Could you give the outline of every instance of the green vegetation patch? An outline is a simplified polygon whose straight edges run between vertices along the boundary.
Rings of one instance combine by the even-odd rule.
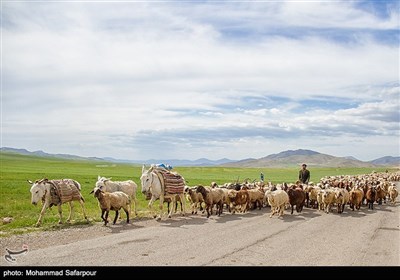
[[[115,181],[132,180],[138,184],[137,195],[137,202],[138,216],[132,220],[145,217],[149,215],[147,207],[148,202],[142,194],[140,181],[141,167],[137,165],[97,161],[69,160],[21,155],[3,152],[0,155],[0,236],[4,236],[38,230],[34,226],[38,218],[42,205],[33,206],[31,202],[30,185],[27,180],[33,181],[43,178],[54,179],[69,178],[77,180],[82,185],[82,194],[85,200],[85,206],[90,223],[100,222],[100,212],[97,201],[90,193],[96,183],[98,175],[111,178]],[[264,172],[265,180],[273,183],[296,182],[299,168],[237,168],[215,167],[175,167],[174,170],[183,176],[189,186],[200,185],[210,185],[211,181],[220,184],[237,181],[242,182],[247,179],[251,181],[260,179],[260,172]],[[57,225],[59,217],[57,207],[53,207],[47,210],[43,220],[43,224],[40,230],[52,230],[85,223],[79,203],[74,202],[74,214],[72,224]],[[387,168],[316,168],[311,170],[311,181],[318,182],[321,177],[332,175],[343,175],[366,174],[373,171],[382,172]],[[69,214],[69,205],[65,203],[62,207],[64,222]],[[13,217],[13,222],[2,224],[4,217]],[[158,209],[157,202],[153,209]]]

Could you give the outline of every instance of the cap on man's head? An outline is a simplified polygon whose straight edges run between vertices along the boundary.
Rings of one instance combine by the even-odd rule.
[[[303,166],[307,166],[304,162],[302,165]]]

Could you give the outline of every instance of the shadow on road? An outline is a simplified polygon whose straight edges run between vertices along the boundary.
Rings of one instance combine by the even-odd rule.
[[[161,221],[156,221],[152,218],[144,218],[162,226],[173,227],[182,227],[186,225],[194,225],[205,224],[210,221],[218,223],[228,223],[234,221],[243,220],[257,216],[265,216],[266,219],[270,219],[271,208],[269,207],[263,207],[261,210],[259,209],[250,210],[245,213],[238,213],[232,214],[225,209],[221,216],[217,216],[214,209],[213,213],[208,219],[205,213],[200,212],[197,214],[186,213],[186,215],[182,216],[178,213],[173,214],[172,218],[168,218],[164,217]],[[321,210],[303,207],[305,208],[299,214],[296,210],[290,215],[291,209],[286,209],[283,217],[278,217],[285,222],[292,222],[315,218],[325,215],[334,215],[339,217],[351,217],[360,218],[377,212],[378,211],[384,211],[393,212],[391,208],[396,206],[385,204],[379,205],[374,203],[374,210],[368,209],[366,205],[362,205],[360,210],[352,211],[347,204],[342,214],[338,214],[336,206],[332,208],[329,214],[328,214]],[[144,227],[144,226],[135,225],[135,221],[128,225],[121,220],[120,224],[110,226],[112,233],[116,233],[137,228]],[[271,219],[275,219],[278,218],[276,213]]]

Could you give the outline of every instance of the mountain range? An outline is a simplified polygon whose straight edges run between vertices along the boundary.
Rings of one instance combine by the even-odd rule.
[[[97,157],[84,157],[67,154],[52,154],[41,151],[37,151],[31,152],[25,149],[20,149],[5,147],[1,147],[0,150],[2,152],[45,157],[49,157],[76,160],[89,160],[121,163],[144,164],[149,165],[155,163],[165,163],[174,166],[215,166],[238,167],[289,167],[298,166],[305,162],[310,167],[368,167],[391,166],[400,166],[400,156],[395,157],[391,156],[386,156],[370,161],[362,161],[357,159],[352,156],[342,157],[338,157],[309,150],[303,149],[293,150],[289,150],[256,159],[250,158],[236,161],[225,158],[217,160],[210,160],[205,158],[201,158],[196,160],[168,159],[130,160],[117,159],[110,157],[101,158]]]
[[[310,150],[299,149],[297,150],[289,150],[281,152],[277,154],[273,154],[257,159],[248,159],[224,164],[224,166],[235,167],[286,167],[299,166],[303,163],[305,163],[309,166],[313,167],[364,167],[387,166],[400,166],[400,157],[387,156],[367,162],[359,160],[351,156],[343,157],[338,157],[317,152]]]

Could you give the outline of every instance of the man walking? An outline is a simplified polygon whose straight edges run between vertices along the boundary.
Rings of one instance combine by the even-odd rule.
[[[307,166],[304,162],[302,165],[302,168],[299,172],[299,181],[304,184],[308,184],[308,183],[310,179],[310,172],[311,171],[307,170]]]

